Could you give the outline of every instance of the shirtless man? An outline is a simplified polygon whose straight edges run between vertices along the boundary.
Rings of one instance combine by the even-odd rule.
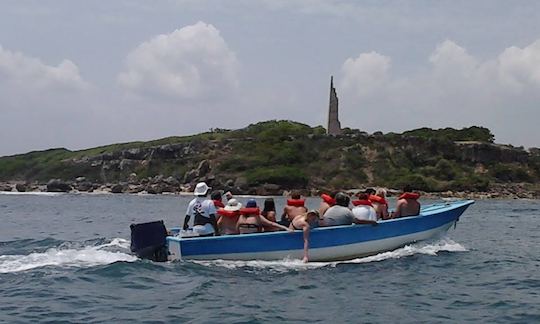
[[[304,248],[303,262],[305,263],[309,261],[308,251],[309,247],[309,239],[310,229],[313,228],[318,227],[319,217],[319,212],[316,210],[312,210],[308,212],[297,216],[292,220],[289,228],[296,230],[303,230]]]
[[[288,199],[282,215],[281,220],[282,225],[288,226],[293,219],[297,216],[307,212],[308,211],[304,204],[304,200],[302,200],[300,194],[296,193],[291,194],[291,199]]]
[[[392,214],[392,218],[395,218],[418,215],[420,211],[420,204],[417,200],[420,195],[412,192],[412,186],[406,185],[403,190],[404,193],[399,197],[397,202],[396,209]]]

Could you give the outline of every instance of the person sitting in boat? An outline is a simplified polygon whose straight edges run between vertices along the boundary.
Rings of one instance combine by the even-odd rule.
[[[301,195],[297,192],[293,192],[290,199],[287,199],[287,204],[284,208],[280,223],[285,226],[289,226],[290,222],[297,216],[307,212],[308,211],[305,206],[305,200],[301,199]]]
[[[308,262],[309,260],[308,252],[309,248],[309,239],[310,229],[315,228],[319,226],[319,212],[316,210],[312,210],[306,213],[296,216],[292,221],[289,228],[296,230],[303,230],[304,248],[303,262]]]
[[[350,198],[345,194],[340,192],[335,195],[336,204],[328,209],[322,217],[319,223],[322,226],[351,225],[354,221],[354,216],[352,212],[349,208]]]
[[[375,195],[376,194],[376,190],[372,188],[368,188],[363,192],[369,196],[371,195]]]
[[[420,210],[420,204],[417,199],[421,196],[417,193],[413,192],[412,187],[408,185],[406,185],[403,190],[403,194],[400,195],[398,199],[395,211],[392,214],[392,218],[396,218],[410,216],[415,216],[419,214]]]
[[[237,230],[240,234],[259,233],[263,231],[264,226],[275,227],[284,230],[290,230],[289,228],[274,222],[269,221],[265,217],[261,215],[255,199],[249,199],[246,204],[245,208],[240,208],[240,215],[238,221],[236,225]]]
[[[222,200],[222,196],[221,191],[215,191],[211,193],[211,198],[213,202],[216,209],[223,208],[225,207],[225,205]]]
[[[334,200],[335,194],[336,193],[332,193],[331,195],[324,193],[320,195],[322,200],[318,211],[320,216],[323,216],[326,211],[335,204],[335,198]]]
[[[357,196],[358,199],[352,201],[353,206],[352,211],[357,224],[377,224],[377,214],[371,202],[368,200],[369,196],[365,193],[359,193]]]
[[[219,231],[216,219],[216,209],[212,200],[207,198],[208,193],[211,188],[204,182],[201,182],[196,185],[194,192],[195,198],[189,203],[184,221],[183,229],[187,231],[190,219],[193,218],[193,232],[198,234],[200,236],[206,236],[219,235]]]
[[[370,195],[368,199],[372,204],[377,214],[377,218],[378,220],[382,219],[385,220],[390,218],[390,216],[388,210],[388,204],[386,200],[386,190],[382,188],[378,188],[376,191],[375,195]]]
[[[262,212],[260,214],[268,220],[275,223],[276,221],[276,214],[275,203],[273,198],[266,198],[264,202],[264,207]],[[264,226],[264,232],[265,232],[275,231],[279,229],[273,226]]]
[[[242,208],[242,204],[233,198],[227,202],[227,204],[225,207],[217,210],[217,214],[220,216],[218,222],[218,226],[220,233],[226,235],[239,234],[238,230],[236,226],[240,215],[240,209]]]

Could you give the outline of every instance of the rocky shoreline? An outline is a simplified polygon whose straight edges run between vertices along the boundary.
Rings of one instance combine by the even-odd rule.
[[[41,192],[64,193],[92,193],[133,194],[188,194],[192,192],[195,183],[187,183],[183,184],[175,178],[159,176],[139,180],[133,173],[126,182],[100,184],[88,181],[83,177],[79,177],[72,181],[65,181],[58,179],[52,179],[45,184],[21,182],[0,182],[0,191],[7,192]],[[495,184],[486,192],[453,191],[437,192],[421,192],[423,197],[428,198],[488,199],[540,199],[540,191],[529,190],[522,184]],[[231,186],[215,186],[215,190],[229,191],[237,195],[282,196],[287,196],[289,191],[273,184],[269,184],[257,187],[246,188],[234,187],[231,182]],[[299,189],[306,196],[318,196],[321,192],[316,189]],[[389,197],[399,195],[399,190],[387,188]],[[364,188],[344,190],[348,192],[356,192]]]

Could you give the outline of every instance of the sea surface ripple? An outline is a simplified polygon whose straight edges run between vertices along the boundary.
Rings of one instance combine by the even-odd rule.
[[[304,264],[297,260],[263,261],[189,261],[158,263],[138,259],[129,252],[129,224],[160,219],[170,226],[179,225],[190,197],[139,195],[32,195],[0,194],[0,323],[55,322],[73,323],[130,322],[254,323],[283,321],[292,322],[378,323],[457,322],[474,321],[496,323],[540,323],[540,201],[502,200],[479,201],[468,209],[457,225],[444,238],[414,244],[389,252],[343,262],[320,262]],[[310,198],[307,204],[315,208],[319,200]],[[278,208],[282,208],[284,200],[276,197]]]

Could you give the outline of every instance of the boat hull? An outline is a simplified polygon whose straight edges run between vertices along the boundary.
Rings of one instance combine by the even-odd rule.
[[[311,231],[310,240],[310,261],[325,261],[346,260],[392,250],[411,243],[436,237],[445,233],[459,218],[462,214],[474,202],[470,200],[443,204],[430,205],[423,208],[419,216],[406,217],[392,220],[382,221],[377,226],[367,225],[352,225],[318,228]],[[226,260],[276,260],[288,258],[295,259],[303,257],[303,234],[300,230],[292,233],[284,232],[275,232],[256,234],[232,235],[213,237],[193,238],[167,237],[167,244],[171,260],[180,259],[205,260],[221,259]]]

